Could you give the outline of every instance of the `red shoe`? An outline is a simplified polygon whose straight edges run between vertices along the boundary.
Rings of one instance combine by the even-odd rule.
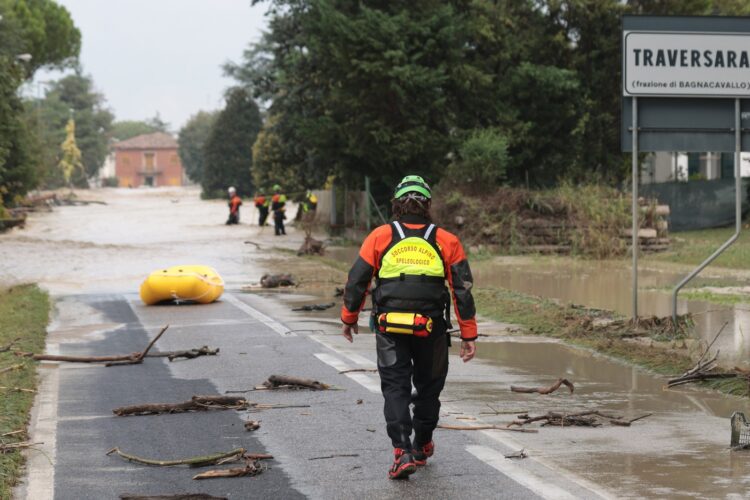
[[[430,440],[430,442],[421,447],[417,449],[413,450],[414,463],[418,466],[424,466],[427,462],[427,458],[432,457],[434,453],[434,442]]]
[[[389,479],[405,479],[416,471],[417,469],[413,456],[409,451],[399,448],[394,448],[394,462],[389,470],[388,475]]]

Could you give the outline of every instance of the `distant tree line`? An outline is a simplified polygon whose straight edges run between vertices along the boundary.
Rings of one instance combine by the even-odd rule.
[[[576,180],[594,177],[616,183],[627,176],[626,160],[619,150],[621,41],[620,22],[622,14],[742,14],[750,12],[750,3],[739,0],[362,0],[268,0],[269,27],[261,40],[248,48],[240,62],[227,64],[224,70],[266,108],[264,123],[250,154],[245,141],[240,149],[253,158],[252,177],[257,185],[276,179],[301,188],[319,186],[331,175],[355,185],[367,174],[383,185],[391,185],[406,172],[418,172],[435,181],[448,174],[452,181],[488,189],[501,183],[537,186],[554,184],[561,178]]]

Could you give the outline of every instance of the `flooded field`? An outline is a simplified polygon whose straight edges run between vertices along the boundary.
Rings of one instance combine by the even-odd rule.
[[[564,304],[571,303],[588,307],[614,311],[624,316],[630,316],[632,305],[631,270],[629,261],[593,261],[564,258],[531,257],[519,256],[479,260],[471,264],[476,286],[496,286],[524,293],[557,300]],[[747,304],[725,305],[702,301],[678,299],[679,314],[693,313],[696,334],[709,343],[723,325],[728,324],[714,346],[720,350],[720,362],[727,366],[750,366],[750,294]],[[644,263],[639,272],[639,313],[643,316],[671,316],[671,288],[687,274],[690,268],[678,271],[671,265],[668,270],[656,269]],[[713,270],[709,267],[689,285],[696,287],[703,286],[740,287],[750,285],[750,277],[745,272],[733,273],[728,270]],[[350,262],[356,255],[356,249],[334,249],[333,256]]]

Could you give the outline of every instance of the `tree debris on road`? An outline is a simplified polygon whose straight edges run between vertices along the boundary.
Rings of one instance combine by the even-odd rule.
[[[248,431],[254,431],[260,428],[260,421],[250,420],[249,421],[245,421],[244,426],[245,430]]]
[[[537,393],[543,395],[547,395],[552,393],[556,391],[564,384],[569,390],[571,395],[574,391],[574,386],[571,382],[564,378],[559,378],[555,383],[548,387],[542,387],[532,388],[516,386],[511,386],[510,389],[512,392],[521,393]]]
[[[145,458],[123,452],[117,446],[107,452],[106,455],[116,454],[126,460],[146,465],[170,467],[175,466],[186,465],[193,468],[202,467],[210,465],[219,465],[240,460],[245,455],[246,451],[244,448],[239,448],[226,452],[215,453],[207,455],[197,456],[182,459],[168,460],[162,460]]]
[[[282,375],[271,375],[266,382],[263,383],[263,387],[270,389],[301,389],[305,388],[315,390],[328,390],[332,387],[328,385],[315,380],[314,380]]]
[[[511,454],[505,455],[504,454],[504,458],[509,459],[524,459],[528,457],[528,455],[525,451],[525,449],[521,449],[520,451]]]
[[[246,460],[246,463],[244,467],[239,467],[224,469],[211,470],[198,474],[193,477],[194,480],[198,480],[218,478],[237,477],[254,476],[264,471],[265,467],[261,465],[259,461],[255,460]]]
[[[105,363],[105,367],[137,364],[141,364],[143,360],[148,354],[151,348],[166,331],[170,325],[165,325],[157,335],[147,346],[143,351],[135,352],[125,355],[97,356],[73,356],[25,353],[15,352],[19,356],[30,357],[37,361],[55,361],[66,362],[89,363]]]
[[[118,416],[133,416],[150,415],[168,413],[179,413],[199,411],[218,410],[231,410],[245,409],[251,405],[244,397],[213,395],[195,395],[188,401],[177,403],[148,403],[121,407],[113,409],[113,413]]]
[[[292,311],[296,312],[303,311],[323,311],[332,308],[337,304],[333,303],[318,304],[314,304],[302,306],[297,308],[293,308]]]
[[[517,419],[506,425],[510,428],[514,426],[522,426],[537,422],[543,422],[541,426],[549,426],[570,427],[574,426],[591,427],[597,427],[602,426],[604,422],[608,422],[613,425],[624,426],[630,426],[631,423],[651,415],[647,414],[630,420],[624,420],[622,416],[608,414],[595,410],[588,410],[574,413],[555,412],[551,411],[546,414],[532,417],[528,413],[524,414],[518,415]]]
[[[0,454],[20,449],[30,448],[34,446],[44,444],[43,442],[33,442],[23,441],[25,442],[8,443],[6,444],[0,443]]]
[[[323,241],[319,241],[308,234],[305,238],[303,243],[300,247],[297,252],[297,256],[310,255],[321,255],[321,256],[325,254],[325,245]]]
[[[495,430],[516,432],[529,433],[538,433],[538,431],[534,429],[520,429],[495,425],[462,426],[460,425],[442,424],[438,424],[437,427],[442,429],[451,430],[469,431],[482,430]]]
[[[266,274],[261,277],[260,283],[263,288],[273,288],[295,286],[298,284],[294,277],[290,274]]]
[[[355,368],[351,369],[348,369],[339,371],[338,374],[356,373],[360,372],[369,373],[374,373],[378,372],[377,368]]]
[[[212,356],[216,355],[220,352],[220,348],[212,349],[207,346],[203,346],[200,348],[195,348],[187,350],[158,352],[154,353],[150,353],[145,357],[167,357],[170,362],[178,358],[193,359],[200,356]]]

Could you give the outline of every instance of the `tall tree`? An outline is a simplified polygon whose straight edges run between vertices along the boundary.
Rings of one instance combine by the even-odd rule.
[[[205,165],[201,183],[204,196],[211,197],[221,196],[228,186],[235,186],[239,195],[250,195],[253,190],[251,174],[252,160],[252,146],[261,127],[261,118],[259,109],[256,103],[244,89],[235,88],[228,91],[225,107],[218,115],[205,145]]]
[[[158,132],[168,132],[168,124],[162,121],[158,114],[152,118],[147,120],[124,120],[113,122],[111,130],[111,135],[114,140],[126,140],[139,135],[148,134]]]
[[[23,115],[25,110],[23,105],[16,90],[26,78],[31,78],[38,68],[46,66],[60,67],[67,64],[78,55],[80,48],[80,33],[73,23],[67,10],[52,0],[0,0],[0,101],[0,204],[9,202],[37,185],[39,178],[36,162],[34,130],[30,129]],[[31,55],[31,59],[26,61],[17,57],[23,54]]]
[[[58,167],[62,173],[65,183],[69,187],[75,186],[78,187],[87,187],[87,181],[84,168],[82,161],[82,154],[76,143],[75,132],[75,122],[71,117],[65,127],[66,137],[64,141],[61,145],[61,158]]]
[[[203,177],[203,172],[205,168],[205,145],[216,119],[217,113],[201,111],[192,116],[179,132],[178,137],[179,148],[178,152],[186,173],[192,181],[200,183]]]

